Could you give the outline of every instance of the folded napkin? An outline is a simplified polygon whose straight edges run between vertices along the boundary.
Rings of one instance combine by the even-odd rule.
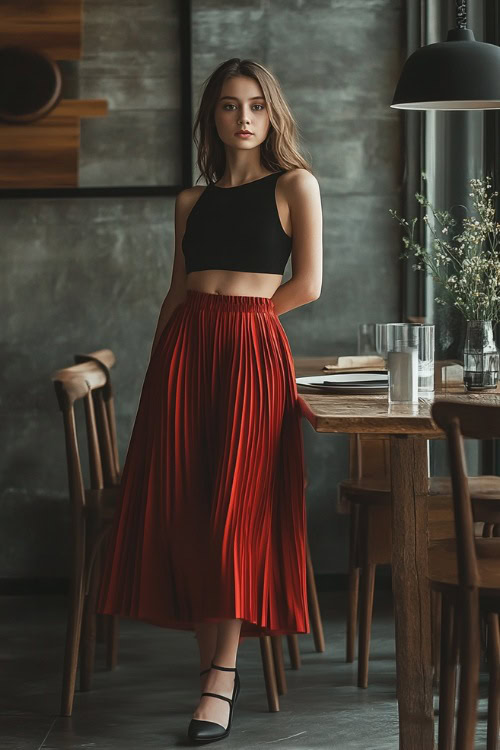
[[[323,365],[322,371],[336,372],[349,371],[378,370],[386,370],[384,357],[376,355],[354,355],[352,356],[341,356],[332,358],[334,362]]]

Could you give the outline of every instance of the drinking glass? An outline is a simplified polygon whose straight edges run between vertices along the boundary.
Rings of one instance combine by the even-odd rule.
[[[385,360],[387,357],[387,327],[392,324],[385,323],[376,323],[375,326],[376,353],[383,357]]]
[[[387,359],[389,345],[393,346],[395,340],[400,340],[405,337],[405,333],[410,327],[418,330],[418,389],[421,396],[432,396],[434,389],[434,363],[435,341],[435,325],[422,324],[389,323],[377,323],[375,333],[377,353]]]
[[[421,396],[427,395],[431,396],[434,391],[434,363],[435,341],[435,325],[422,324],[417,326],[418,330],[418,388]]]
[[[372,355],[376,354],[375,323],[364,323],[358,325],[358,338],[357,355]]]
[[[418,326],[410,324],[396,324],[387,324],[387,357],[389,377],[389,390],[388,397],[390,403],[418,403],[418,349],[419,339]]]

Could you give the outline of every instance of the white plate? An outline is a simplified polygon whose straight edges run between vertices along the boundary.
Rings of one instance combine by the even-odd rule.
[[[296,382],[306,385],[317,384],[323,384],[325,380],[328,385],[344,385],[368,386],[373,384],[379,387],[388,383],[388,373],[363,372],[358,373],[349,373],[325,374],[314,376],[305,376],[296,378]]]
[[[295,378],[297,385],[302,385],[317,390],[322,390],[326,392],[349,393],[386,393],[388,389],[388,373],[374,373],[364,372],[362,373],[348,373],[326,374],[315,376],[304,376]]]

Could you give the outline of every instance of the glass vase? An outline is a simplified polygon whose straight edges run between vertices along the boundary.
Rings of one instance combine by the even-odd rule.
[[[494,340],[492,321],[467,321],[467,325],[464,349],[464,383],[467,391],[476,391],[492,389],[496,388],[498,380],[499,362],[499,353]]]

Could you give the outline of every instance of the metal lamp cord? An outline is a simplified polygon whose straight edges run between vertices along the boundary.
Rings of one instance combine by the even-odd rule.
[[[466,0],[456,0],[456,7],[457,29],[466,29],[467,23],[467,4]]]

